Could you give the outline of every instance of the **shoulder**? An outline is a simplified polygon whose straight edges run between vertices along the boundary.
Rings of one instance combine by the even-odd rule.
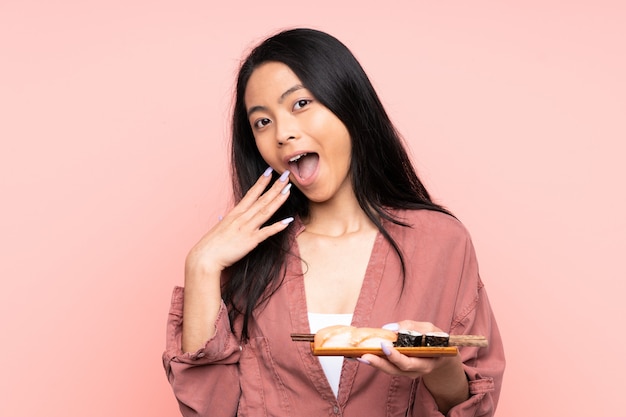
[[[434,210],[420,209],[422,210],[395,210],[390,212],[401,225],[389,221],[385,222],[385,228],[391,236],[407,255],[414,253],[440,254],[442,256],[465,256],[467,250],[473,247],[470,235],[465,226],[454,216]]]
[[[441,237],[445,237],[461,239],[464,238],[469,239],[469,233],[465,226],[454,216],[441,212],[433,210],[422,209],[420,210],[393,210],[389,213],[400,222],[406,225],[407,227],[393,224],[392,228],[408,229],[420,234],[431,234]]]

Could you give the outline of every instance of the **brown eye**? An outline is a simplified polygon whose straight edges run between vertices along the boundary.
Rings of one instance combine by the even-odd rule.
[[[302,100],[298,100],[294,105],[294,110],[298,110],[301,109],[307,105],[311,102],[311,100],[305,99],[300,99]]]
[[[254,127],[258,129],[262,128],[270,123],[270,119],[266,118],[260,118],[262,119],[258,119],[254,124]]]

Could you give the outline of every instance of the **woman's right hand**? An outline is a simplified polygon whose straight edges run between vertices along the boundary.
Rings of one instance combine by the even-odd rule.
[[[264,227],[263,226],[276,211],[289,197],[291,184],[288,179],[289,171],[285,171],[267,192],[263,192],[272,180],[272,169],[268,168],[246,194],[241,201],[212,228],[208,231],[190,251],[186,260],[186,276],[200,274],[220,272],[241,259],[263,241],[269,237],[285,229],[294,218],[287,218]]]
[[[260,243],[269,237],[285,229],[294,218],[288,218],[267,226],[263,226],[283,203],[288,199],[291,185],[288,181],[289,172],[285,171],[265,193],[264,191],[271,181],[271,168],[268,168],[238,204],[219,222],[201,238],[188,254],[185,266],[185,281],[181,349],[185,352],[194,352],[201,348],[215,334],[216,328],[215,324],[219,313],[221,302],[220,276],[222,270],[238,261],[251,251]]]

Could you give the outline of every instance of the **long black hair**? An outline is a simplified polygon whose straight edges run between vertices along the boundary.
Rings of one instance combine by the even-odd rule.
[[[353,189],[360,206],[381,233],[391,244],[400,258],[404,272],[404,260],[401,250],[383,226],[382,219],[406,226],[390,213],[388,209],[427,209],[448,213],[443,207],[434,203],[415,171],[400,136],[391,122],[363,68],[345,45],[331,35],[312,29],[291,29],[279,33],[267,39],[256,47],[242,63],[238,74],[232,124],[231,159],[234,200],[239,201],[267,166],[257,148],[246,110],[244,95],[249,78],[256,68],[265,62],[279,62],[288,66],[316,99],[338,117],[347,128],[351,139],[351,164],[350,169]],[[248,328],[254,309],[268,299],[280,285],[285,274],[284,265],[289,252],[290,234],[282,232],[266,240],[241,260],[227,269],[221,295],[229,309],[231,324],[237,316],[243,315],[242,339],[248,339]],[[288,200],[267,223],[272,223],[289,216],[305,218],[309,212],[309,200],[294,186]]]

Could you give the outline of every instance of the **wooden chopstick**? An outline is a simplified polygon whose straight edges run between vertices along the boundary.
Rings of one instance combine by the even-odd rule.
[[[450,335],[449,346],[455,346],[478,347],[488,347],[488,340],[484,336],[476,335]]]
[[[488,343],[487,339],[483,336],[475,335],[450,335],[449,346],[458,346],[481,347],[487,347]],[[315,334],[299,333],[292,333],[291,336],[292,341],[313,342]]]
[[[304,341],[313,342],[315,334],[299,333],[292,333],[291,336],[292,341]]]

